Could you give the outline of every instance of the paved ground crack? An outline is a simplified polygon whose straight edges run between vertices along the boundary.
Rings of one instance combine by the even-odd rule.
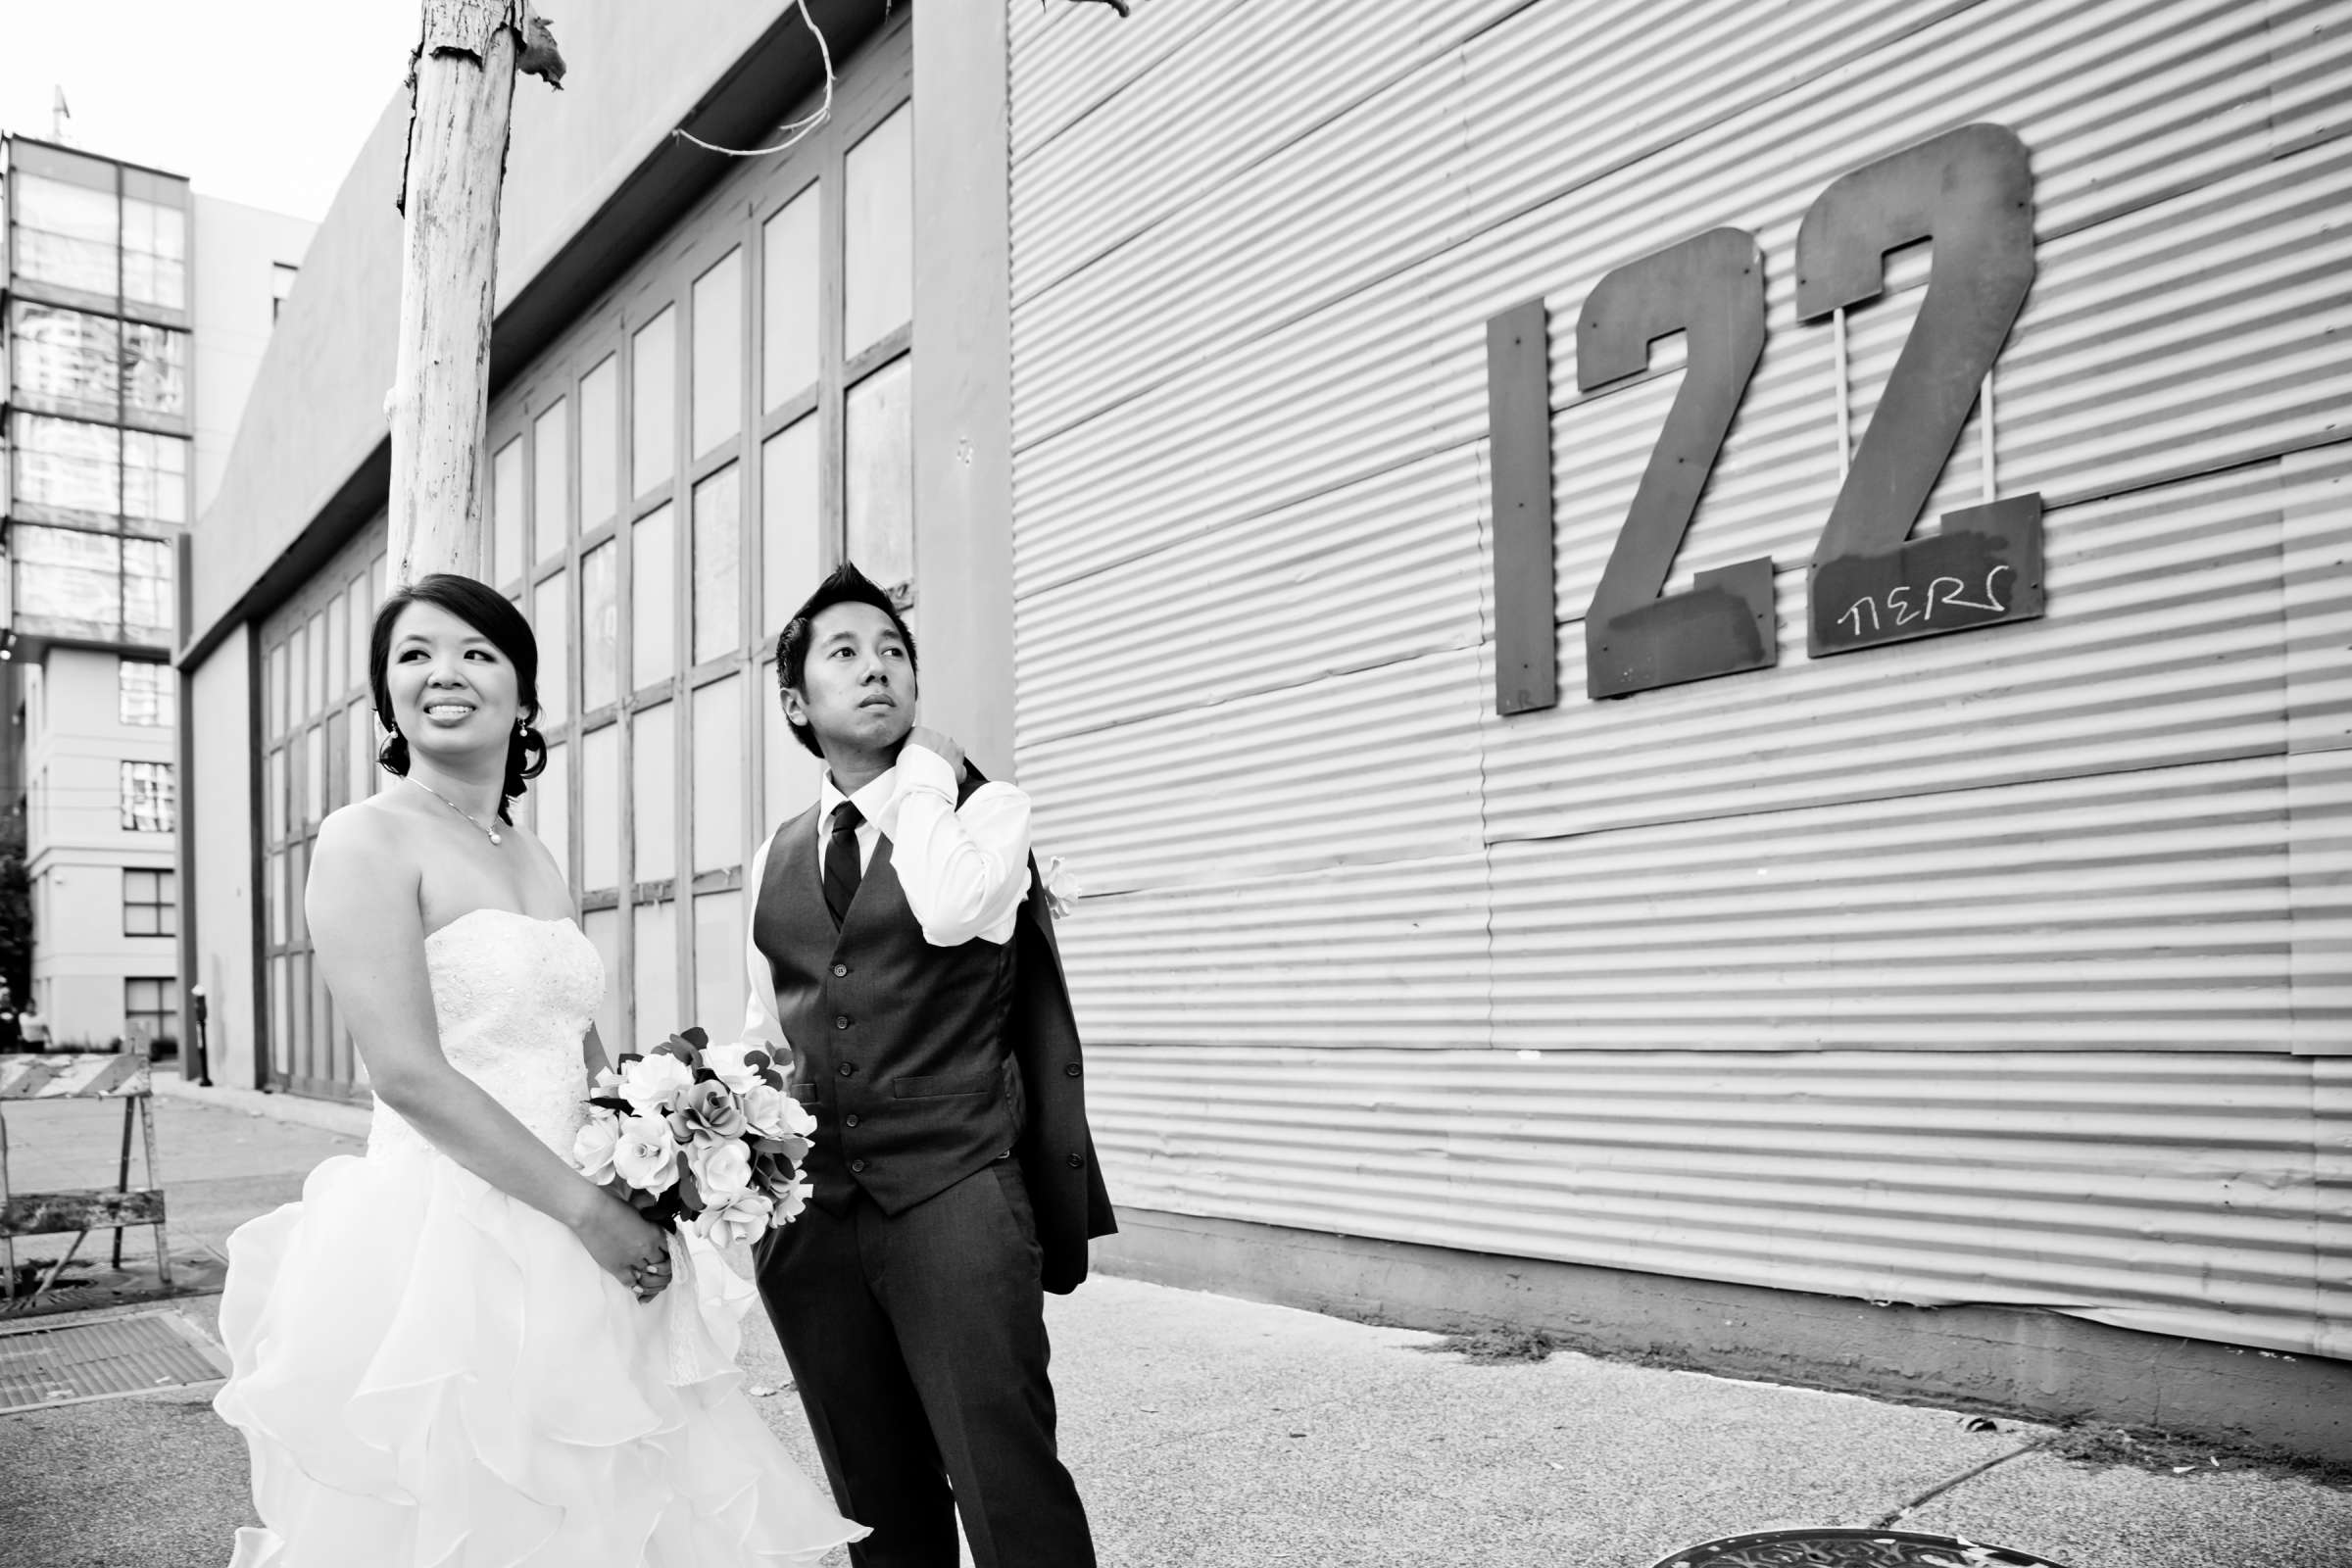
[[[1873,1522],[1869,1529],[1889,1529],[1904,1517],[1937,1497],[2008,1461],[2038,1450],[2045,1446],[2047,1439],[2034,1439],[2015,1448],[1975,1465],[1923,1492]]]

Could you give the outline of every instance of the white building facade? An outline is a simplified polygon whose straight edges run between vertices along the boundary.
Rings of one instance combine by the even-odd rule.
[[[713,9],[691,28],[594,4],[566,27],[567,92],[518,91],[493,348],[488,576],[533,616],[551,671],[553,765],[524,808],[569,869],[609,973],[608,1040],[731,1016],[748,850],[814,786],[775,722],[768,651],[783,611],[843,554],[911,590],[928,714],[1034,793],[1041,855],[1064,855],[1087,895],[1062,932],[1106,1176],[1122,1215],[1105,1266],[1415,1324],[1512,1321],[1733,1371],[2061,1416],[2090,1413],[2352,1453],[2352,631],[2344,198],[2352,36],[2296,8],[1737,5],[1683,19],[1638,3],[1299,6],[858,5],[814,6],[843,66],[829,129],[773,160],[698,162],[669,131],[749,147],[814,103],[816,65],[796,8]],[[324,228],[262,380],[190,580],[195,945],[244,1081],[355,1097],[365,1081],[298,925],[308,845],[322,814],[373,786],[364,627],[382,592],[383,390],[391,365],[405,102],[392,107]]]

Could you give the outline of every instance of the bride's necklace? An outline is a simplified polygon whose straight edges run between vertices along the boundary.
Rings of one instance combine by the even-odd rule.
[[[503,842],[501,835],[481,822],[432,787],[412,775],[404,775],[412,783],[424,790],[484,835],[492,846],[500,846]]]

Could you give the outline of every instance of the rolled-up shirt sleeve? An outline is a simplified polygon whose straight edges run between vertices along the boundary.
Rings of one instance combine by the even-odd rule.
[[[1026,793],[1008,783],[992,781],[979,787],[958,807],[955,771],[946,760],[925,748],[906,746],[898,759],[896,786],[884,824],[892,840],[892,865],[928,943],[949,948],[976,938],[1000,945],[1011,939],[1021,903],[1029,891],[1030,803]]]
[[[746,1013],[738,1044],[767,1050],[780,1063],[791,1060],[791,1047],[781,1028],[775,996],[772,970],[757,945],[754,920],[746,918],[745,956],[747,967],[747,995]],[[747,885],[755,908],[759,891],[764,884],[764,864],[773,843],[773,837],[756,853],[749,868]]]

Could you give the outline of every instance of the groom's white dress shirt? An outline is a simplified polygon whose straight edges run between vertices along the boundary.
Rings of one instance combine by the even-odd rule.
[[[995,780],[982,785],[957,808],[956,771],[946,760],[922,747],[906,745],[894,765],[849,797],[840,793],[828,769],[822,781],[814,828],[821,878],[834,808],[847,799],[862,814],[856,835],[861,872],[870,865],[875,847],[886,834],[893,844],[891,866],[928,943],[949,948],[976,938],[1001,946],[1011,938],[1029,884],[1030,800],[1017,786]],[[756,940],[758,901],[762,890],[771,835],[756,854],[748,869],[746,934],[748,1000],[742,1043],[789,1053],[777,1013],[772,972]]]

